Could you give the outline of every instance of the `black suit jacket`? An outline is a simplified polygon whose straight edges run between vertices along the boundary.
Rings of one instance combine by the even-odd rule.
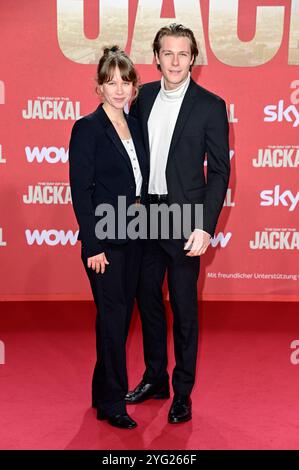
[[[126,196],[126,208],[136,200],[136,186],[131,162],[126,150],[113,125],[100,104],[96,111],[78,120],[73,126],[69,148],[70,182],[73,206],[80,230],[77,238],[81,240],[88,258],[104,251],[106,241],[119,244],[127,242],[127,238],[118,238],[116,224],[116,239],[100,240],[95,235],[95,226],[100,218],[95,216],[95,210],[98,204],[108,203],[114,207],[117,221],[118,213],[118,196]],[[125,115],[134,143],[143,179],[141,198],[142,202],[147,192],[147,179],[148,179],[146,158],[139,126],[135,118]]]
[[[213,237],[228,186],[230,171],[229,144],[228,138],[229,129],[225,101],[221,98],[198,85],[191,79],[190,83],[183,100],[173,134],[168,156],[166,171],[166,177],[168,193],[170,203],[189,204],[203,203],[203,229]],[[143,138],[149,164],[150,154],[147,123],[152,108],[160,88],[160,81],[146,84],[141,87],[137,100],[130,109],[130,114],[138,119],[142,127]],[[204,160],[207,153],[207,180],[204,174]]]

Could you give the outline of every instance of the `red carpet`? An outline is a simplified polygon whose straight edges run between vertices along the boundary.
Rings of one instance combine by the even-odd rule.
[[[238,449],[299,449],[299,365],[293,365],[290,360],[292,340],[299,339],[298,305],[294,303],[260,303],[204,302],[199,305],[201,334],[200,338],[197,380],[193,395],[193,422],[177,425],[167,425],[167,414],[171,401],[148,401],[128,409],[139,425],[134,431],[117,430],[95,419],[95,411],[90,408],[90,385],[95,356],[94,321],[94,305],[89,302],[12,302],[1,304],[0,339],[5,345],[5,364],[0,366],[0,449]],[[135,386],[143,371],[142,346],[139,318],[135,313],[128,345],[128,361],[130,384]],[[170,371],[173,365],[172,340],[169,349]]]

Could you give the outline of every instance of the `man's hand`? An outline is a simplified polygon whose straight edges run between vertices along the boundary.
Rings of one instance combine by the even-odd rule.
[[[185,250],[190,250],[187,254],[187,256],[193,257],[195,256],[199,256],[205,253],[210,243],[211,235],[206,232],[202,230],[194,230],[191,234],[188,240],[185,245]]]
[[[103,274],[105,271],[105,266],[109,264],[109,263],[107,260],[104,252],[103,252],[99,254],[88,258],[87,261],[88,268],[91,268],[96,271],[96,273],[102,272],[101,273]]]

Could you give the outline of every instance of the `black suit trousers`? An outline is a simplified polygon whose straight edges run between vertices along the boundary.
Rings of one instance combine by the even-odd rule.
[[[197,282],[199,274],[200,262],[199,257],[188,257],[184,248],[184,241],[172,239],[165,240],[161,239],[153,240],[145,240],[137,298],[142,324],[144,348],[144,357],[146,368],[143,379],[148,383],[156,383],[168,377],[167,368],[167,328],[162,289],[164,278],[167,270],[170,302],[173,314],[173,329],[175,360],[176,362],[172,378],[174,393],[187,395],[191,393],[195,380],[195,376],[198,340],[198,313]]]
[[[119,414],[125,412],[125,396],[128,390],[128,384],[126,362],[126,343],[134,302],[139,273],[141,257],[141,244],[139,240],[130,240],[126,243],[121,245],[105,244],[105,254],[110,265],[106,265],[105,274],[98,273],[87,267],[87,256],[82,247],[82,258],[90,283],[97,311],[96,318],[96,349],[97,355],[92,382],[92,399],[97,402],[99,408],[109,415]]]

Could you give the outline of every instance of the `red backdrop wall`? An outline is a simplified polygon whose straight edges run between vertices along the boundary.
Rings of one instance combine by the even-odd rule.
[[[0,174],[1,182],[0,217],[1,299],[48,298],[90,298],[89,286],[81,263],[76,221],[72,210],[68,179],[68,146],[71,129],[76,118],[94,110],[98,103],[94,80],[97,61],[104,45],[116,43],[125,48],[136,63],[142,82],[159,79],[159,74],[152,62],[151,42],[157,28],[175,20],[195,30],[201,53],[192,76],[198,83],[226,99],[230,126],[230,138],[232,173],[226,200],[212,245],[202,258],[200,288],[203,299],[273,299],[298,300],[298,250],[299,246],[298,215],[299,200],[298,181],[299,151],[298,131],[299,125],[299,0],[285,1],[153,0],[111,1],[85,0],[28,0],[8,2],[0,0]]]

